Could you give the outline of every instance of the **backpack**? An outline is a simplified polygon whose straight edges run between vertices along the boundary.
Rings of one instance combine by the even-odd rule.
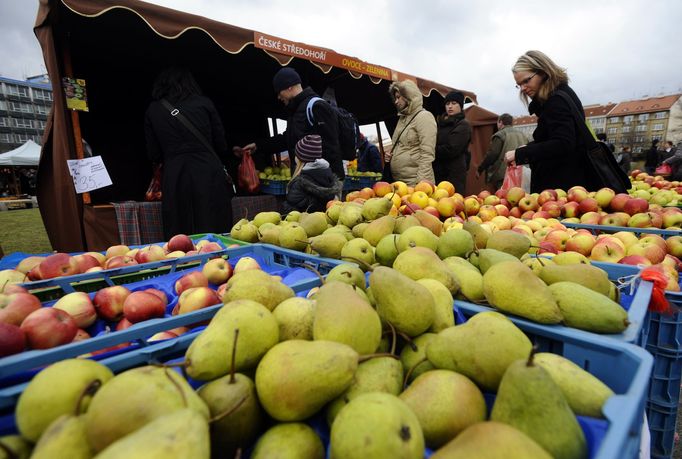
[[[338,138],[342,159],[351,161],[356,158],[357,154],[358,143],[360,138],[360,133],[358,121],[354,115],[341,107],[335,106],[330,104],[337,116],[338,124]],[[314,104],[319,100],[325,100],[319,97],[312,97],[309,101],[306,108],[306,116],[309,124],[313,126],[316,124],[313,117],[313,113],[312,109]]]

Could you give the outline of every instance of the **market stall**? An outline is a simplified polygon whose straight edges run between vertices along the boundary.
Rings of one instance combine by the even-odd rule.
[[[183,64],[191,69],[203,90],[215,103],[223,119],[229,145],[238,145],[269,135],[269,119],[285,118],[283,107],[277,101],[271,85],[271,77],[281,65],[290,65],[298,71],[304,82],[321,95],[331,89],[339,105],[354,113],[362,125],[384,121],[391,129],[395,122],[395,110],[386,92],[391,81],[409,78],[417,82],[424,96],[424,106],[435,113],[442,112],[444,95],[452,88],[338,54],[331,50],[293,42],[196,16],[133,0],[123,0],[116,3],[100,0],[51,0],[41,2],[35,28],[55,94],[54,105],[45,131],[43,153],[40,164],[38,197],[44,222],[54,248],[63,252],[100,248],[120,239],[110,202],[140,201],[151,176],[151,167],[145,153],[143,123],[144,112],[149,102],[152,81],[161,69],[171,64]],[[84,196],[75,193],[65,160],[80,157],[81,139],[86,139],[95,155],[101,155],[113,184]],[[74,112],[66,109],[61,83],[64,76],[86,80],[88,112]],[[223,158],[233,172],[236,166],[234,158]],[[476,102],[476,94],[463,90],[469,100]]]
[[[486,183],[484,175],[478,178],[476,176],[476,170],[478,165],[483,161],[491,139],[493,134],[497,131],[497,120],[499,115],[483,108],[478,105],[471,105],[464,110],[466,120],[468,121],[472,128],[472,138],[470,150],[472,156],[467,178],[467,190],[480,190],[487,189],[492,192],[496,191]]]

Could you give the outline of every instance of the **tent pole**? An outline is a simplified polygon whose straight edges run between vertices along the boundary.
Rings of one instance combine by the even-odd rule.
[[[78,111],[71,109],[71,116],[76,154],[77,159],[83,159],[84,155],[83,144]],[[68,46],[64,46],[64,57],[65,73],[68,78],[73,78],[73,70],[70,51]],[[83,204],[91,204],[90,192],[84,192],[82,194]]]
[[[380,122],[376,122],[375,125],[377,133],[378,143],[381,156],[382,160],[382,164],[384,164],[385,157],[385,153],[384,149],[383,142],[380,125]]]
[[[274,116],[273,118],[270,118],[272,127],[273,136],[278,136],[277,120]],[[281,167],[281,155],[278,151],[275,155],[276,159],[276,165],[277,167]]]

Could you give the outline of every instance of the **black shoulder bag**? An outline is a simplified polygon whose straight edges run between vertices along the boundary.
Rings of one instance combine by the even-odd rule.
[[[213,147],[194,125],[192,124],[190,120],[183,115],[178,109],[174,107],[165,99],[161,99],[160,102],[169,110],[170,114],[181,122],[208,150],[216,156],[221,164],[223,164],[219,156]],[[236,190],[233,180],[227,171],[227,169],[223,166],[227,181],[231,186],[235,194]]]
[[[608,145],[603,142],[596,141],[591,133],[572,98],[564,91],[559,90],[555,93],[563,98],[568,104],[572,111],[574,119],[576,122],[578,131],[585,141],[587,152],[587,157],[592,174],[598,183],[593,183],[596,188],[607,187],[611,188],[617,193],[627,193],[627,190],[631,187],[631,183],[626,173],[619,167],[615,158]]]
[[[397,138],[395,144],[391,146],[391,151],[393,152],[400,142],[400,139],[402,135],[416,117],[420,113],[425,110],[423,108],[416,113],[412,117],[403,128]],[[382,175],[382,180],[391,183],[394,181],[391,170],[390,165],[390,161],[385,163]]]

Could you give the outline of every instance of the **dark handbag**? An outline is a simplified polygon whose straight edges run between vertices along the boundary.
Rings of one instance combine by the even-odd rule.
[[[627,190],[631,187],[631,183],[627,175],[619,166],[613,154],[606,143],[598,141],[594,138],[587,125],[570,95],[563,91],[559,90],[555,93],[561,97],[568,103],[578,127],[580,134],[586,142],[588,165],[591,166],[591,171],[595,181],[592,185],[597,188],[608,187],[612,189],[617,193],[627,193]]]
[[[169,110],[170,114],[181,122],[204,146],[212,153],[216,156],[221,164],[220,156],[216,152],[213,147],[194,125],[176,108],[171,105],[166,99],[161,99],[160,102]],[[227,170],[223,165],[223,169],[228,183],[236,195],[236,189],[232,178],[227,171]]]

